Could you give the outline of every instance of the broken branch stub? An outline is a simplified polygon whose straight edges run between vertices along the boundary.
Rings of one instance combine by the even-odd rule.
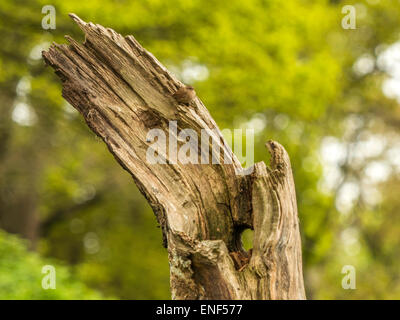
[[[295,192],[289,158],[283,147],[272,141],[267,144],[272,156],[272,170],[263,163],[255,164],[253,172],[249,176],[226,143],[214,120],[199,98],[195,98],[188,106],[179,105],[172,96],[183,84],[131,36],[124,37],[109,28],[85,22],[72,13],[72,18],[85,33],[85,41],[81,44],[66,35],[69,45],[54,44],[42,54],[45,62],[53,68],[63,83],[62,96],[81,113],[89,127],[102,139],[121,166],[131,174],[135,182],[150,204],[161,226],[165,245],[169,253],[172,297],[176,299],[305,299],[302,271],[301,249]],[[147,136],[150,129],[158,128],[171,138],[171,123],[176,124],[176,131],[172,130],[172,134],[178,146],[184,144],[177,136],[182,129],[190,129],[200,137],[202,130],[207,130],[211,138],[208,142],[209,146],[220,148],[218,163],[184,164],[174,160],[170,152],[162,149],[158,156],[164,159],[164,163],[149,163],[147,152],[152,143]],[[247,228],[254,229],[254,250],[246,253],[240,242],[241,232]]]

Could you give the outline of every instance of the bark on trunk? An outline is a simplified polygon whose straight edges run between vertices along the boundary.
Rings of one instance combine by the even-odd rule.
[[[172,299],[305,299],[302,270],[301,246],[295,191],[289,158],[283,147],[276,142],[268,141],[267,146],[272,156],[271,169],[262,162],[255,164],[253,172],[248,175],[225,142],[215,122],[198,97],[189,106],[179,105],[172,96],[183,84],[172,75],[152,54],[147,51],[131,36],[124,37],[109,28],[85,22],[71,13],[71,18],[81,27],[86,37],[82,45],[66,35],[69,45],[54,44],[43,56],[47,64],[54,68],[63,83],[63,97],[83,115],[88,125],[106,144],[121,166],[131,174],[135,182],[150,204],[162,229],[164,242],[169,254]],[[195,131],[200,138],[202,129],[208,129],[212,137],[208,144],[217,143],[221,149],[220,164],[189,164],[175,163],[168,152],[158,154],[166,159],[166,164],[149,164],[145,155],[151,143],[146,137],[149,129],[161,128],[168,137],[170,121],[176,121],[178,131],[189,128]],[[241,244],[241,234],[247,227],[254,230],[253,250],[245,251]],[[230,164],[223,163],[227,156],[232,159]],[[179,147],[187,142],[177,139]]]

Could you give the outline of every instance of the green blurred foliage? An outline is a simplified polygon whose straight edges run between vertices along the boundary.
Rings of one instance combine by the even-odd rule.
[[[53,260],[45,259],[41,258],[38,254],[28,251],[26,242],[13,235],[10,235],[0,229],[0,285],[1,299],[9,299],[18,300],[29,299],[42,300],[61,299],[65,300],[72,299],[100,299],[105,298],[100,293],[87,287],[71,274],[69,268]],[[49,272],[42,272],[42,268],[49,265],[54,266],[56,278],[55,289],[43,289],[42,284],[42,280]]]
[[[375,65],[383,49],[399,40],[400,2],[395,0],[357,2],[357,30],[345,30],[341,27],[342,7],[349,1],[307,0],[255,0],[207,1],[193,0],[101,1],[50,1],[57,11],[57,29],[45,31],[41,28],[42,8],[48,1],[4,0],[0,3],[0,183],[0,226],[10,232],[18,233],[31,240],[31,248],[43,255],[65,261],[75,272],[77,279],[106,295],[126,299],[169,299],[168,259],[161,245],[161,234],[149,207],[126,172],[122,170],[100,141],[90,132],[79,115],[61,98],[61,83],[51,69],[45,69],[39,51],[48,47],[52,41],[64,43],[65,33],[83,41],[81,31],[66,15],[73,11],[83,19],[110,27],[123,34],[131,34],[182,80],[195,86],[197,92],[221,128],[257,128],[255,160],[269,162],[264,143],[269,139],[275,139],[285,146],[291,158],[296,185],[303,245],[304,270],[308,298],[364,298],[400,298],[399,258],[399,238],[400,222],[395,210],[400,206],[398,173],[372,186],[365,183],[365,171],[373,161],[386,161],[385,150],[374,156],[355,161],[350,155],[367,136],[378,135],[387,141],[386,148],[391,148],[391,138],[399,136],[400,110],[397,102],[383,95],[381,86],[389,74]],[[320,155],[327,137],[335,137],[336,144],[346,149],[347,157],[333,166],[340,178],[328,189],[322,185],[327,174],[326,160]],[[353,264],[357,271],[357,290],[342,290],[342,265]],[[362,190],[349,210],[340,209],[340,200],[350,181]],[[365,74],[357,74],[354,70],[355,61],[367,54],[374,62],[374,68]],[[381,194],[380,200],[372,204],[363,192],[368,187]],[[250,244],[248,231],[245,241]],[[0,298],[7,294],[1,289]],[[332,158],[339,152],[334,148]]]

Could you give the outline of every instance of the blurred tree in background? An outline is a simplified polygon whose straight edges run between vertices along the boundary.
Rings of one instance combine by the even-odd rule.
[[[66,15],[72,11],[85,20],[111,27],[121,34],[131,34],[184,82],[193,86],[221,128],[254,128],[256,133],[256,161],[269,160],[264,144],[269,138],[279,141],[289,152],[295,177],[303,242],[303,254],[307,296],[314,299],[400,298],[400,237],[399,193],[400,187],[400,41],[400,2],[396,0],[372,0],[355,2],[319,0],[258,0],[206,1],[195,0],[101,1],[39,1],[3,0],[0,4],[0,205],[0,227],[10,233],[16,233],[30,241],[30,248],[42,256],[55,258],[68,264],[73,278],[107,296],[135,299],[169,298],[168,258],[161,244],[161,233],[148,205],[127,173],[122,170],[100,141],[90,132],[77,112],[62,99],[60,83],[51,70],[45,69],[40,53],[53,41],[62,42],[65,34],[84,40],[77,27]],[[342,28],[342,6],[354,3],[357,14],[357,28],[349,31]],[[343,265],[353,265],[357,271],[357,290],[344,290],[341,286]],[[56,30],[42,30],[42,7],[49,4],[57,8]],[[0,298],[15,298],[19,293],[8,295],[7,274],[11,271],[0,263]],[[36,288],[20,294],[19,298],[47,298],[35,292]],[[12,250],[1,250],[5,240],[0,245],[0,261],[12,258]],[[74,293],[61,293],[53,298],[80,298]],[[28,262],[32,254],[19,249],[19,260],[24,254]],[[36,282],[27,281],[25,286],[40,286]],[[89,294],[81,298],[97,297]]]
[[[28,252],[25,242],[13,235],[9,235],[0,229],[0,285],[1,299],[35,299],[37,300],[44,299],[48,300],[53,299],[103,299],[102,295],[93,290],[89,289],[78,280],[72,276],[68,268],[48,259],[42,259],[36,253]],[[48,272],[42,267],[52,265],[56,271],[56,286],[55,290],[49,289],[44,290],[42,287],[42,279]]]

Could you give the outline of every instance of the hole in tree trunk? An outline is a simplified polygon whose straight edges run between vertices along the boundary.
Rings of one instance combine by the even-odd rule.
[[[238,230],[236,234],[236,248],[229,253],[234,263],[236,270],[243,271],[248,264],[252,254],[253,240],[253,232],[250,228],[246,228],[242,231]]]
[[[242,232],[241,237],[243,248],[247,251],[248,251],[253,248],[253,241],[254,231],[250,229],[246,229]]]

